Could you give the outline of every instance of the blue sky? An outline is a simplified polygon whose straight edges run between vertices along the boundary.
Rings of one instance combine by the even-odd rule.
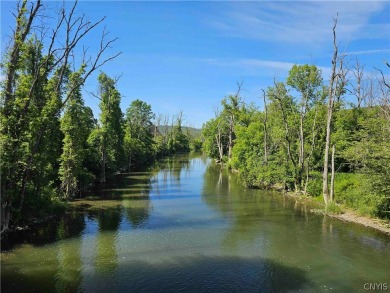
[[[273,84],[273,79],[284,80],[293,64],[315,64],[323,70],[324,79],[328,79],[332,48],[332,35],[333,17],[339,12],[337,35],[341,51],[348,52],[352,64],[356,56],[365,67],[367,74],[374,73],[373,66],[385,69],[384,61],[390,61],[390,2],[360,1],[308,1],[304,2],[286,1],[228,2],[133,2],[79,1],[78,11],[86,14],[90,20],[97,20],[103,16],[107,17],[105,25],[111,36],[119,38],[109,53],[123,52],[117,59],[104,66],[102,70],[112,77],[122,75],[118,82],[118,88],[122,95],[122,107],[123,111],[137,98],[151,104],[154,112],[173,115],[182,110],[185,116],[185,124],[200,128],[204,122],[213,117],[215,108],[220,106],[221,99],[236,91],[236,81],[243,81],[243,98],[248,102],[254,102],[261,108],[260,91]],[[10,12],[15,8],[15,2],[2,1],[1,6],[1,40],[3,51],[8,41],[14,21]],[[98,100],[87,92],[97,91],[96,74],[86,82],[84,96],[87,105],[93,109],[96,117],[99,113]],[[92,54],[96,50],[103,26],[91,32],[85,42]],[[52,15],[62,3],[51,1],[46,3],[47,13]]]

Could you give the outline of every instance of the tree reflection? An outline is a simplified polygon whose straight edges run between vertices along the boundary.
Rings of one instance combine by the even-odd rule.
[[[59,240],[80,235],[81,233],[85,228],[85,219],[84,214],[79,212],[75,210],[71,210],[73,211],[67,213],[62,216],[57,229],[57,240]]]
[[[95,267],[99,273],[106,273],[113,272],[118,265],[117,255],[116,248],[116,236],[121,220],[121,210],[120,206],[115,208],[105,209],[98,210],[96,217],[98,221],[99,231],[96,237],[96,246]]]
[[[169,176],[164,176],[164,178],[168,178],[172,179],[177,182],[180,182],[181,174],[182,170],[189,170],[190,166],[190,162],[189,155],[187,154],[181,154],[183,155],[178,155],[174,157],[169,157],[163,160],[162,168],[162,172],[164,172]]]
[[[58,270],[55,279],[57,280],[56,285],[56,292],[77,292],[81,284],[83,278],[82,275],[81,246],[82,245],[81,238],[77,237],[72,241],[65,241],[59,242],[58,247]]]
[[[76,237],[74,236],[80,236],[81,232],[85,229],[85,219],[84,214],[80,213],[75,210],[73,210],[62,217],[57,230],[57,236],[58,240],[75,237],[71,241],[60,241],[58,245],[58,251],[57,255],[58,261],[58,270],[56,274],[56,291],[61,292],[76,292],[81,284],[82,280],[81,239],[80,237]]]
[[[152,208],[150,199],[148,198],[144,198],[138,200],[134,199],[130,200],[123,200],[123,206],[125,210],[126,216],[133,228],[138,228],[144,224],[145,223],[146,223],[149,218],[150,214]]]
[[[204,177],[204,183],[202,197],[204,201],[212,208],[220,213],[224,218],[229,219],[230,223],[228,230],[222,240],[221,246],[231,250],[237,250],[240,244],[250,244],[253,246],[265,246],[265,241],[272,241],[275,236],[281,238],[274,242],[281,243],[283,247],[286,243],[285,238],[286,234],[274,233],[266,228],[271,225],[277,225],[278,221],[286,223],[292,220],[300,219],[304,218],[307,225],[308,221],[307,210],[306,206],[299,204],[292,200],[286,200],[286,198],[273,192],[269,192],[260,190],[247,189],[239,182],[239,176],[235,176],[225,169],[216,164],[210,164],[206,170]],[[271,218],[274,221],[269,224]]]

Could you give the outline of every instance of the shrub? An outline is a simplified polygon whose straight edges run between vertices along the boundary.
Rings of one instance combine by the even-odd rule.
[[[307,189],[307,193],[312,196],[314,197],[322,195],[322,174],[319,172],[312,172],[311,177],[308,183]]]
[[[342,213],[342,209],[341,208],[338,204],[334,202],[331,202],[327,204],[325,208],[325,213],[328,214],[340,214]]]

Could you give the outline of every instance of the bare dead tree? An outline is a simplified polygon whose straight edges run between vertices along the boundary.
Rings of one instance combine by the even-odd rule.
[[[348,82],[348,77],[349,69],[344,63],[346,55],[344,52],[339,58],[338,51],[338,46],[336,42],[336,33],[337,21],[338,13],[334,20],[333,33],[333,46],[334,48],[332,60],[332,69],[330,78],[329,82],[328,97],[327,116],[326,129],[326,135],[324,156],[323,175],[323,195],[325,204],[330,203],[334,198],[334,193],[330,194],[328,185],[329,155],[330,146],[331,138],[331,134],[332,120],[335,107],[335,103],[338,103],[345,91],[345,88]],[[334,166],[331,171],[331,180],[334,180]],[[334,188],[332,184],[331,188]]]
[[[375,104],[376,95],[377,89],[376,82],[375,78],[371,75],[369,75],[367,81],[367,93],[366,102],[368,107],[373,107]]]
[[[379,104],[383,113],[388,121],[390,121],[390,82],[386,80],[385,75],[381,69],[374,67],[380,74],[380,79],[378,80],[379,88]],[[386,64],[385,62],[386,66],[390,69],[390,65],[387,61]]]
[[[331,162],[331,175],[330,188],[329,201],[332,202],[334,198],[334,188],[335,170],[335,160],[334,162],[335,156],[335,146],[333,143],[332,147]]]
[[[376,70],[380,72],[382,80],[380,81],[384,84],[383,85],[390,89],[390,83],[387,81],[386,80],[385,76],[382,70],[378,68],[374,67]],[[390,64],[387,62],[384,63],[386,64],[388,68],[390,68]]]
[[[155,140],[160,132],[160,127],[162,119],[163,119],[162,114],[157,114],[154,119],[154,123],[153,121],[154,127],[154,138]]]
[[[323,176],[323,194],[324,200],[327,205],[330,200],[329,196],[328,181],[328,174],[329,154],[329,150],[331,134],[331,126],[333,113],[336,94],[336,77],[337,79],[336,69],[338,57],[338,46],[336,42],[336,28],[337,26],[338,14],[334,20],[333,33],[333,46],[334,48],[332,60],[332,69],[330,78],[329,82],[328,97],[327,116],[326,131],[326,136],[324,157]]]
[[[223,127],[221,119],[219,119],[220,115],[218,108],[213,109],[215,113],[215,117],[217,125],[217,132],[215,136],[215,140],[217,147],[219,155],[219,161],[222,165],[223,161],[223,157],[224,153],[223,146]]]
[[[162,124],[163,126],[161,130],[163,138],[163,143],[165,146],[166,148],[168,141],[168,127],[170,118],[168,114],[162,116]]]
[[[367,92],[365,88],[363,83],[364,81],[363,76],[364,78],[364,68],[365,66],[360,64],[358,59],[356,57],[356,62],[353,70],[352,71],[356,81],[356,85],[352,83],[351,84],[353,90],[353,94],[357,99],[357,108],[360,108],[362,104],[365,100],[367,96]]]
[[[242,82],[237,82],[237,89],[236,93],[233,97],[231,96],[229,97],[231,104],[232,105],[227,104],[226,100],[222,101],[225,107],[228,111],[228,122],[229,126],[228,137],[228,159],[230,162],[232,155],[232,150],[234,145],[235,133],[234,127],[235,125],[236,115],[235,111],[239,106],[241,103],[240,93],[242,89],[242,86],[243,82],[241,81]]]

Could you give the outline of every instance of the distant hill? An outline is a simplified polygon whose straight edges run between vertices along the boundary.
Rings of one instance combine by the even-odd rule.
[[[185,134],[189,133],[191,137],[197,138],[200,137],[201,133],[201,129],[191,127],[183,126],[182,125],[182,130],[184,134]],[[165,133],[170,131],[171,127],[172,126],[166,125],[160,125],[158,128],[160,133]]]

